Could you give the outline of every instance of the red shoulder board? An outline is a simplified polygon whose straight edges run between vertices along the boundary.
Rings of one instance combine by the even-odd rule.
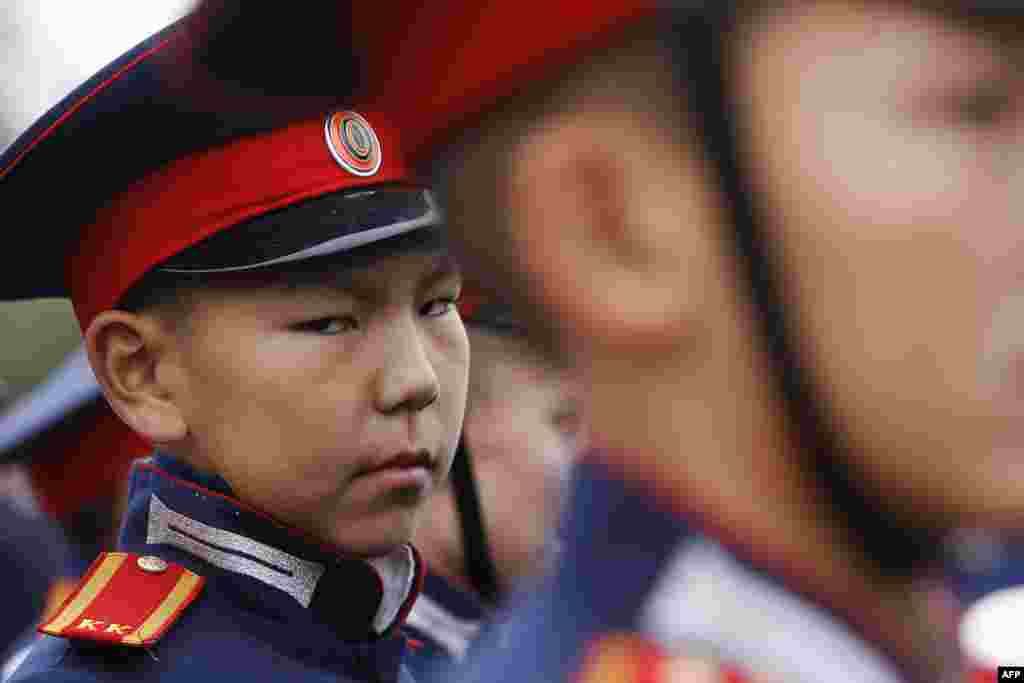
[[[182,567],[154,557],[120,552],[109,552],[100,555],[77,586],[51,618],[38,627],[41,633],[72,639],[81,639],[126,646],[144,647],[157,642],[201,591],[205,579]]]

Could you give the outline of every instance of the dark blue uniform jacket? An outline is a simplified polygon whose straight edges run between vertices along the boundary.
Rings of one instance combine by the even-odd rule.
[[[407,545],[391,556],[371,562],[342,557],[314,544],[236,501],[223,480],[198,473],[167,455],[159,455],[135,466],[120,549],[179,564],[207,579],[202,591],[157,643],[146,649],[42,636],[13,679],[16,683],[118,681],[193,683],[204,681],[307,681],[409,683],[413,680],[402,664],[408,643],[398,628],[414,601],[422,579],[418,555]]]

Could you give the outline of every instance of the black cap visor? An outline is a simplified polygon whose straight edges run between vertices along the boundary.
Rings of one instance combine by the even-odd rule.
[[[269,213],[222,231],[198,243],[160,264],[155,270],[183,274],[228,273],[284,266],[308,259],[338,254],[417,230],[441,225],[441,214],[433,197],[428,190],[394,186],[341,192],[310,200]]]

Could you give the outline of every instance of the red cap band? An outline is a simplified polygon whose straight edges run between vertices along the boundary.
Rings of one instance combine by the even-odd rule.
[[[83,229],[76,253],[69,256],[67,266],[68,287],[83,331],[98,313],[110,309],[139,278],[156,265],[217,232],[262,214],[336,191],[388,183],[417,184],[403,156],[396,129],[380,116],[365,114],[380,141],[380,167],[371,175],[359,175],[346,169],[332,154],[327,141],[326,116],[304,121],[268,133],[237,139],[226,145],[184,157],[143,178],[101,209],[93,224]]]
[[[136,459],[148,455],[153,446],[124,424],[104,399],[97,397],[91,404],[47,430],[31,446],[31,457],[27,470],[41,509],[63,521],[90,503],[100,500],[109,503],[124,495],[131,463]]]

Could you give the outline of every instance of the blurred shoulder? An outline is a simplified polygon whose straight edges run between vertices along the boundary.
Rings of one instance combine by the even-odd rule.
[[[82,672],[66,670],[49,670],[51,671],[38,672],[25,677],[18,677],[11,679],[11,682],[24,683],[98,683],[99,679],[92,675]]]
[[[74,670],[64,666],[68,653],[68,643],[61,639],[42,635],[31,647],[26,657],[5,683],[73,683],[91,683],[98,680],[91,672]]]

